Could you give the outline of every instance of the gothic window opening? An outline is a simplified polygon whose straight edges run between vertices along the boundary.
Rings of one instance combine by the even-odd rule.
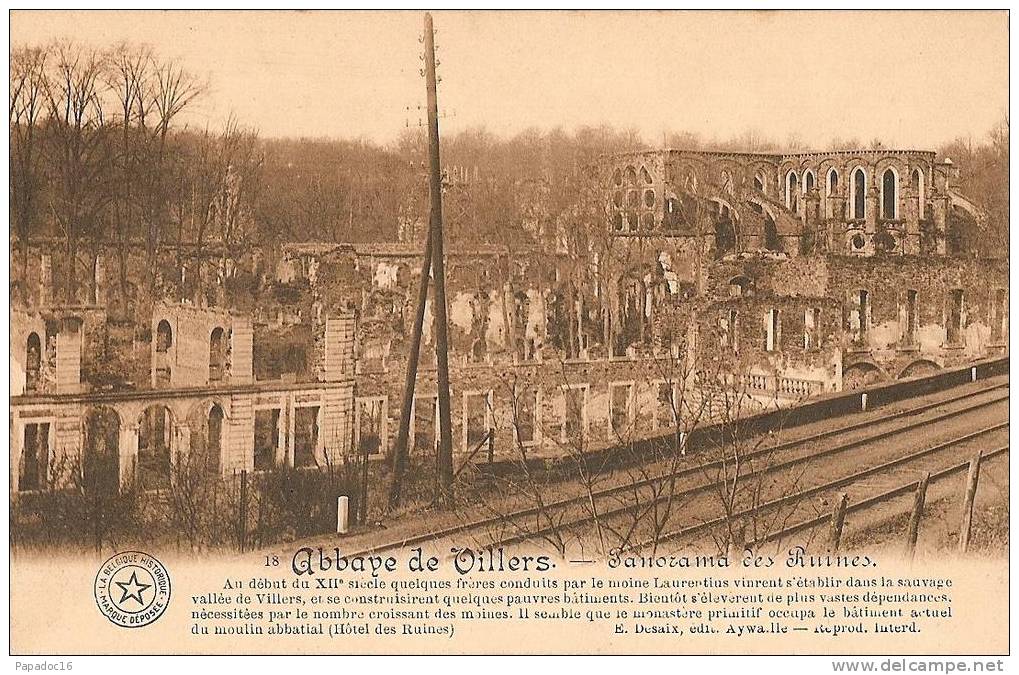
[[[721,172],[720,180],[722,191],[728,194],[733,194],[734,188],[732,174],[727,170]]]
[[[887,168],[882,176],[881,203],[881,214],[883,219],[888,220],[893,220],[897,218],[898,214],[898,178],[896,172],[891,168]]]
[[[866,176],[863,168],[858,168],[853,172],[852,185],[852,197],[851,202],[852,206],[851,217],[854,219],[861,220],[866,218]]]
[[[826,199],[825,210],[826,218],[834,218],[833,206],[830,198],[837,195],[839,186],[839,176],[837,171],[834,167],[828,170],[826,185]]]
[[[796,211],[797,207],[797,193],[799,184],[797,175],[795,171],[789,171],[786,180],[786,190],[785,199],[786,207],[792,211]]]

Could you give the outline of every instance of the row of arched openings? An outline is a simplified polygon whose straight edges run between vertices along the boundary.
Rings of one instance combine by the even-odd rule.
[[[116,411],[107,407],[92,408],[86,415],[84,425],[82,480],[84,489],[110,493],[120,489],[120,418]],[[171,409],[159,404],[147,406],[138,419],[138,448],[133,478],[134,485],[141,490],[158,490],[170,487],[175,428],[174,418]],[[190,435],[188,453],[176,459],[181,470],[191,479],[203,474],[218,475],[221,470],[221,460],[224,413],[219,404],[213,403],[207,410],[203,406],[192,412],[187,421]]]
[[[209,347],[209,383],[218,382],[224,378],[227,364],[228,340],[225,330],[217,326],[210,332]],[[156,337],[156,354],[167,354],[173,344],[173,333],[171,325],[167,320],[163,319],[157,324]],[[157,364],[157,379],[162,381],[169,382],[169,364]]]
[[[885,220],[900,220],[899,207],[899,177],[897,172],[892,166],[882,171],[879,189],[879,217]],[[849,201],[849,218],[856,220],[865,219],[867,210],[866,197],[867,175],[864,167],[856,167],[851,174]],[[787,173],[785,183],[785,204],[791,211],[797,211],[799,192],[806,193],[814,189],[815,179],[813,171],[808,169],[803,174],[803,186],[801,191],[799,176],[795,170],[791,170]],[[923,219],[925,211],[925,173],[917,167],[911,173],[911,187],[917,202],[918,212]],[[825,198],[838,193],[840,177],[837,168],[831,167],[827,174],[825,184]],[[763,192],[763,181],[759,176],[755,181],[755,186]],[[830,218],[835,216],[829,211],[826,215]]]
[[[617,168],[613,173],[612,180],[613,191],[612,200],[613,211],[612,224],[614,231],[637,231],[642,225],[644,229],[652,229],[654,225],[654,216],[649,211],[657,205],[657,196],[653,186],[653,179],[646,166],[640,166],[639,170],[633,165],[621,169]]]

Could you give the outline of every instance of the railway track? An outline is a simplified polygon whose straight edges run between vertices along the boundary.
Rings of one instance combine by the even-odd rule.
[[[868,479],[882,478],[863,487],[874,494],[850,503],[846,509],[847,514],[873,507],[915,489],[922,474],[929,472],[931,483],[947,478],[968,468],[970,459],[941,467],[931,462],[934,457],[993,431],[1009,427],[1007,422],[988,427],[947,442],[938,444],[901,457],[822,484],[813,486],[733,514],[731,518],[743,518],[761,514],[784,505],[805,503],[810,498],[827,493],[831,494]],[[759,538],[748,541],[747,545],[757,545],[782,539],[797,532],[827,524],[831,518],[830,512],[810,516],[771,532]],[[657,543],[690,537],[725,524],[726,517],[720,517],[669,532],[659,537]],[[1009,452],[1009,445],[1002,445],[983,453],[983,459],[987,460]],[[903,483],[895,480],[893,470],[903,470],[907,468],[917,477]],[[644,541],[624,547],[624,551],[636,551],[650,546],[654,542]],[[888,483],[895,484],[890,489]]]
[[[724,459],[684,467],[680,470],[625,483],[536,506],[518,509],[368,547],[349,555],[365,555],[457,537],[473,533],[488,533],[490,540],[485,546],[504,546],[531,540],[539,540],[557,531],[575,531],[596,522],[609,522],[613,519],[631,517],[637,510],[653,508],[668,499],[681,501],[717,489],[721,480],[709,480],[680,485],[695,477],[704,477],[712,471],[721,469]],[[852,449],[867,446],[925,426],[962,416],[1007,400],[1008,396],[994,396],[996,392],[1009,388],[1006,382],[963,393],[870,419],[762,447],[746,454],[742,461],[768,458],[768,464],[744,475],[742,479],[753,479],[836,457]],[[850,438],[819,449],[811,449],[816,442],[838,438]],[[668,494],[655,493],[665,481],[676,481]],[[934,410],[961,403],[965,405],[933,415],[925,415]],[[975,432],[980,435],[1002,428],[1006,423]],[[669,533],[669,539],[680,537],[680,531]],[[851,436],[862,430],[868,432],[856,437]],[[706,528],[705,522],[694,527]],[[493,537],[492,529],[499,529]]]
[[[846,514],[862,511],[887,502],[895,498],[913,491],[917,488],[920,479],[915,479],[895,486],[863,499],[847,505]],[[801,531],[828,525],[831,519],[831,514],[822,514],[817,516],[799,521],[751,543],[758,544],[774,541],[780,541],[786,537]],[[969,469],[970,460],[966,460],[931,472],[929,481],[931,485]],[[1009,453],[1009,446],[1005,445],[983,453],[982,462]]]

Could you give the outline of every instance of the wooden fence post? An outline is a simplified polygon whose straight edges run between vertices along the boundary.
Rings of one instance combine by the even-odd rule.
[[[833,553],[838,551],[843,531],[848,502],[848,496],[845,492],[840,494],[838,502],[832,515],[828,541],[828,550]]]
[[[978,483],[982,452],[978,452],[970,461],[964,497],[962,521],[959,538],[959,553],[966,553],[970,542],[974,504]]]
[[[926,493],[931,473],[927,472],[922,479],[918,482],[914,497],[913,509],[910,517],[908,533],[907,548],[907,555],[910,560],[914,558],[916,542],[918,537],[918,533],[924,507]]]

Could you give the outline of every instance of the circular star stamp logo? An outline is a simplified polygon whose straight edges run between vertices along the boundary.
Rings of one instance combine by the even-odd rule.
[[[113,623],[121,627],[134,628],[145,626],[154,622],[163,614],[169,604],[171,587],[169,575],[164,565],[150,554],[134,551],[128,551],[117,554],[105,561],[98,571],[94,585],[95,599],[100,612]]]

